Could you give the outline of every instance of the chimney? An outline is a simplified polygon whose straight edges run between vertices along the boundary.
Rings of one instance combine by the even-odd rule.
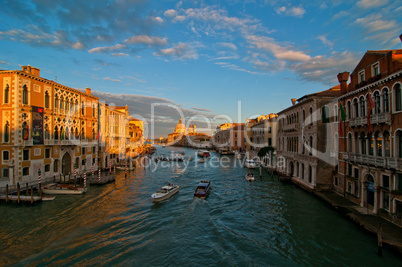
[[[91,89],[87,87],[86,90],[86,94],[91,95]]]
[[[295,105],[297,100],[296,98],[293,98],[291,99],[292,105]]]
[[[29,65],[25,66],[22,66],[22,71],[23,71],[32,75],[37,76],[35,77],[40,77],[40,69],[35,67],[32,67]]]
[[[339,73],[337,76],[338,80],[340,84],[341,89],[341,93],[342,95],[347,93],[348,92],[347,87],[347,82],[349,78],[349,72],[342,72],[344,73]]]

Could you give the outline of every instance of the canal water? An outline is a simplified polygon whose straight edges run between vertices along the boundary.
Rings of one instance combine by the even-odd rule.
[[[124,172],[118,174],[115,182],[101,186],[92,185],[86,194],[79,196],[57,196],[54,201],[41,203],[33,206],[0,203],[0,265],[21,266],[111,266],[115,265],[124,266],[278,266],[315,265],[342,266],[400,266],[401,260],[385,248],[383,257],[378,257],[376,239],[360,230],[357,226],[343,218],[311,195],[293,185],[280,183],[276,177],[263,172],[261,179],[258,170],[253,171],[258,179],[248,183],[245,178],[247,170],[241,167],[238,160],[231,156],[219,163],[218,156],[214,157],[205,163],[198,163],[197,159],[191,162],[173,163],[164,162],[145,168],[138,168],[125,177]],[[150,197],[159,187],[169,182],[181,185],[180,192],[168,200],[157,204],[151,202]],[[193,199],[193,193],[200,180],[212,180],[212,190],[207,200]],[[179,148],[159,148],[158,154],[174,151],[185,151],[185,157],[194,156],[195,150]]]

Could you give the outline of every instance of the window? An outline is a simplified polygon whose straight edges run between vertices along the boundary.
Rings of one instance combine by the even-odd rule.
[[[83,155],[87,154],[85,152],[85,147],[82,147],[82,155]]]
[[[329,123],[329,108],[328,106],[324,106],[323,108],[322,106],[322,123]]]
[[[309,141],[310,150],[309,155],[311,156],[312,155],[313,145],[313,138],[314,137],[310,136]]]
[[[4,126],[4,129],[3,142],[8,143],[10,140],[10,126],[8,121],[7,120]]]
[[[387,210],[388,212],[389,210],[389,204],[390,200],[389,193],[387,192],[382,191],[384,192],[382,192],[383,196],[383,209]]]
[[[47,90],[45,93],[45,108],[49,108],[49,94]]]
[[[4,95],[4,103],[7,103],[5,104],[9,103],[9,86],[7,83],[5,88]]]
[[[22,175],[25,176],[29,175],[29,167],[24,167],[22,170]]]
[[[313,122],[313,111],[311,106],[309,110],[310,114],[310,124],[314,123]]]
[[[268,138],[268,146],[272,146],[272,138]]]
[[[352,185],[351,182],[347,182],[347,192],[350,193],[351,193],[352,189]]]
[[[351,103],[349,100],[347,103],[347,109],[346,113],[347,111],[347,115],[350,119],[351,118],[353,117],[351,111]]]
[[[50,158],[50,148],[46,148],[48,149],[45,149],[45,158]]]
[[[366,144],[367,146],[367,141],[366,137],[364,133],[362,133],[361,136],[361,154],[362,154],[366,155],[367,153],[367,149]]]
[[[365,81],[365,74],[364,70],[360,72],[359,73],[359,77],[358,75],[359,79],[359,83]]]
[[[337,186],[338,186],[338,178],[339,177],[335,176],[334,181],[334,185]]]
[[[54,139],[57,140],[59,139],[59,135],[58,128],[59,127],[55,126],[54,135]]]
[[[351,133],[348,134],[347,143],[347,148],[348,146],[347,152],[351,152],[349,153],[353,152],[352,149],[352,137]]]
[[[64,106],[64,99],[62,95],[60,98],[60,102],[59,109],[62,110]]]
[[[354,195],[358,196],[359,194],[359,182],[358,181],[354,181]]]
[[[358,107],[358,100],[355,98],[353,102],[354,116],[355,118],[359,116]]]
[[[92,111],[92,116],[95,117],[95,105],[93,105],[92,109],[93,113]]]
[[[366,114],[366,110],[365,99],[362,95],[359,100],[360,100],[360,116],[365,116]]]
[[[24,151],[23,149],[23,158],[24,162],[25,160],[29,160],[29,154],[30,150],[29,149],[25,149]]]
[[[9,168],[3,168],[2,171],[2,178],[9,178]]]
[[[44,167],[45,172],[50,172],[50,164],[46,164]]]
[[[374,155],[374,136],[371,134],[368,135],[369,147],[369,155]]]
[[[354,153],[361,153],[359,149],[359,135],[356,131],[354,141],[355,146],[354,149]]]
[[[390,147],[390,134],[387,132],[385,132],[384,135],[384,151],[385,157],[390,157],[391,155],[390,150],[391,152]]]
[[[401,111],[402,109],[402,99],[401,86],[398,82],[398,84],[396,84],[394,88],[395,96],[395,105],[396,103],[395,107],[396,111]]]
[[[304,165],[302,162],[302,164],[301,167],[302,165],[301,170],[301,177],[304,181]]]
[[[53,172],[58,172],[59,161],[57,158],[55,161],[54,159],[53,168]]]
[[[55,108],[58,108],[59,102],[57,95],[55,97]]]
[[[309,183],[312,183],[312,168],[313,167],[309,166],[309,173],[308,180],[309,178]]]
[[[49,138],[50,140],[50,133],[48,127],[49,129],[48,124],[45,124],[44,129],[44,139],[48,140]]]
[[[3,161],[8,161],[10,159],[9,156],[9,151],[5,150],[7,151],[3,151]]]
[[[398,175],[397,173],[395,177],[396,179],[396,187],[395,189],[399,191],[402,191],[402,173],[398,173]]]
[[[387,88],[386,87],[383,91],[383,104],[384,112],[389,112],[389,93]]]
[[[22,95],[22,104],[23,104],[27,105],[28,103],[28,90],[26,85],[23,86]]]
[[[92,153],[95,154],[96,152],[96,147],[92,147]]]
[[[348,176],[352,177],[352,171],[353,167],[352,169],[352,164],[348,163]]]
[[[354,170],[354,178],[358,179],[359,177],[359,169],[357,168],[352,169]]]
[[[95,165],[95,158],[93,158],[92,161],[92,165]]]
[[[272,130],[271,127],[268,127],[268,133],[271,133]]]
[[[389,188],[390,184],[390,176],[388,175],[383,175],[382,178],[382,187],[385,188]]]
[[[376,155],[381,157],[382,155],[382,139],[379,132],[376,132],[376,138],[375,136],[376,146]]]
[[[374,94],[375,111],[376,114],[379,114],[381,111],[381,102],[380,95],[378,91],[377,90]]]
[[[83,167],[85,164],[85,159],[82,159],[81,164]]]
[[[338,107],[336,104],[334,107],[334,118],[335,122],[338,122]]]
[[[82,101],[81,106],[81,115],[84,115],[84,101]]]
[[[372,75],[375,76],[380,74],[379,65],[379,63],[375,63],[377,64],[373,64],[372,67]]]

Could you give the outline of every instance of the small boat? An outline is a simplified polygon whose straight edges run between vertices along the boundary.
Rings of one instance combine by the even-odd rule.
[[[197,155],[200,157],[209,157],[210,155],[209,151],[205,150],[198,150]]]
[[[236,157],[238,158],[236,159],[242,159],[242,157],[243,157],[241,153],[238,153]]]
[[[42,201],[51,201],[55,199],[55,196],[44,196],[43,194],[42,199]]]
[[[255,161],[254,160],[246,159],[244,166],[247,168],[253,169],[258,167]]]
[[[197,187],[194,193],[194,197],[203,198],[205,199],[208,195],[210,191],[211,185],[211,181],[205,180],[203,181],[201,181]]]
[[[248,173],[246,176],[246,180],[249,181],[254,181],[255,179],[254,180],[254,175],[252,173]]]
[[[180,187],[177,185],[169,184],[165,186],[163,186],[153,194],[152,193],[151,197],[154,202],[162,201],[165,200],[169,198],[175,194],[180,190]]]
[[[116,166],[116,169],[119,170],[125,171],[126,169],[126,167],[124,166]],[[134,167],[131,167],[127,166],[127,170],[134,170]]]
[[[46,194],[82,194],[87,191],[87,188],[85,188],[81,186],[76,186],[68,184],[63,184],[51,183],[53,184],[49,184],[42,187],[42,192]]]
[[[199,163],[205,163],[205,159],[203,158],[202,157],[199,161]]]

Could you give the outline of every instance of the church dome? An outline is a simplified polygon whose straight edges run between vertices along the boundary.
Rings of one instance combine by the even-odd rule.
[[[184,124],[183,124],[181,119],[180,119],[178,124],[176,125],[175,130],[176,133],[184,133],[186,132],[186,128]]]

